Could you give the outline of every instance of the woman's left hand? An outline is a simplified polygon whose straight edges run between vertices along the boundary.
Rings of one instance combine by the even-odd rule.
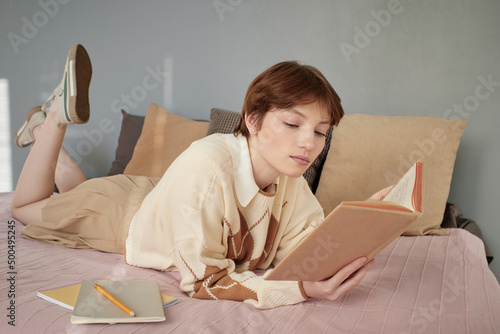
[[[385,197],[390,191],[394,186],[395,185],[390,185],[392,186],[389,186],[380,190],[371,196],[368,200],[380,201],[384,199]]]
[[[366,263],[366,257],[363,257],[355,260],[341,269],[333,276],[328,279],[319,282],[307,281],[303,281],[303,286],[305,294],[309,297],[335,301],[339,299],[357,286],[358,286],[362,279],[375,262],[375,258]]]

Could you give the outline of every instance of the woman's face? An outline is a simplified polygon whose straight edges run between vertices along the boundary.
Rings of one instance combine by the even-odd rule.
[[[288,109],[272,109],[264,115],[259,129],[251,116],[247,116],[247,126],[250,131],[249,144],[254,176],[259,187],[264,188],[275,180],[278,176],[283,174],[292,177],[300,177],[317,157],[324,147],[326,134],[330,123],[326,113],[316,103],[297,106]]]

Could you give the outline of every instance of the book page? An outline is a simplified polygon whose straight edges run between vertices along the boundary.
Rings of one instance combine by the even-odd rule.
[[[415,210],[415,209],[412,203],[412,199],[416,176],[416,164],[414,164],[402,178],[393,188],[389,193],[382,201],[389,201],[394,202],[406,207],[411,210]]]

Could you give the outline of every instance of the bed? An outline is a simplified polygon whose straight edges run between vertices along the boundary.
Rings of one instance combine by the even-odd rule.
[[[337,302],[312,300],[301,304],[268,310],[259,310],[244,303],[228,301],[208,301],[189,298],[179,288],[180,275],[176,272],[164,272],[127,266],[120,255],[87,250],[70,249],[41,243],[22,238],[17,231],[24,225],[12,219],[10,212],[11,193],[2,193],[0,197],[0,238],[3,278],[0,283],[1,307],[5,316],[11,301],[15,302],[15,327],[10,325],[11,318],[4,316],[0,318],[0,333],[255,333],[500,333],[500,288],[496,279],[488,267],[483,243],[480,239],[464,229],[451,229],[449,236],[401,236],[376,256],[376,262],[359,287]],[[70,324],[71,311],[37,297],[37,291],[72,285],[84,279],[98,279],[103,278],[116,280],[129,279],[156,279],[163,293],[179,298],[178,303],[165,309],[166,322],[151,324],[75,325]],[[8,254],[8,232],[12,225],[16,231],[15,248],[15,267],[11,271],[6,266]],[[9,291],[14,291],[16,297],[8,298]],[[15,277],[10,283],[6,277]]]
[[[376,256],[376,262],[358,287],[338,301],[309,300],[303,303],[266,310],[259,310],[248,304],[222,300],[200,300],[187,297],[179,288],[180,277],[177,272],[164,272],[125,265],[122,255],[105,253],[89,250],[73,249],[41,243],[23,238],[18,232],[24,224],[13,219],[10,210],[12,193],[0,193],[0,246],[2,278],[0,282],[1,310],[0,333],[244,333],[491,333],[500,333],[500,285],[488,266],[485,245],[479,237],[462,228],[441,229],[437,232],[402,235]],[[100,325],[72,325],[70,321],[71,311],[37,297],[37,291],[78,284],[84,279],[144,279],[157,280],[162,293],[179,298],[179,303],[165,308],[166,321],[160,323]],[[320,191],[322,181],[318,181],[318,175],[330,172],[328,166],[321,166],[312,179],[311,185]],[[216,131],[213,118],[209,124],[197,125],[199,132]],[[121,162],[114,161],[114,168],[133,166],[130,156]],[[146,127],[148,121],[134,119],[124,114],[124,118]],[[140,130],[133,141],[135,146],[141,146]],[[127,128],[128,136],[133,131]],[[153,123],[159,125],[157,118]]]

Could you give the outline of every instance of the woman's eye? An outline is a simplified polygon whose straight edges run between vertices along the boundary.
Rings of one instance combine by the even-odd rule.
[[[315,133],[320,136],[326,137],[326,134],[319,131],[316,131]]]
[[[289,127],[294,128],[298,127],[298,125],[290,123],[285,122],[285,124]]]

